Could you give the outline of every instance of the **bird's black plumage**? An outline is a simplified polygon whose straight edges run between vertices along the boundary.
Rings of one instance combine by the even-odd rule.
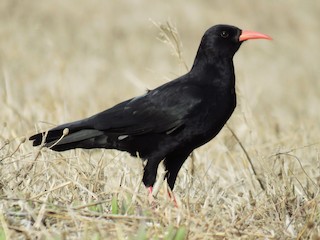
[[[243,41],[239,40],[243,30],[228,25],[216,25],[207,30],[202,39],[192,68],[188,73],[141,96],[127,100],[111,108],[86,119],[58,126],[48,131],[47,135],[41,132],[31,137],[34,147],[44,142],[44,146],[56,151],[62,151],[77,148],[89,149],[94,148],[116,149],[129,152],[133,156],[139,155],[142,159],[148,160],[144,170],[143,182],[148,187],[154,184],[159,163],[163,160],[167,172],[166,176],[169,187],[173,189],[178,172],[186,159],[194,149],[204,144],[216,136],[233,112],[236,105],[235,80],[233,62],[233,57]],[[68,133],[61,139],[63,132],[67,127]]]

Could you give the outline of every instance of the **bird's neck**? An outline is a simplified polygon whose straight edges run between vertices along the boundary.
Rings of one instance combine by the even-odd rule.
[[[214,56],[209,56],[202,54],[198,53],[194,63],[189,73],[193,76],[198,76],[194,79],[197,81],[204,82],[207,84],[220,87],[235,88],[235,80],[233,60],[232,57]]]

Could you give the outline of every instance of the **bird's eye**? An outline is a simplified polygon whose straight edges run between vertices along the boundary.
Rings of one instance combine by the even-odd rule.
[[[230,34],[226,31],[222,31],[220,35],[222,36],[220,37],[227,38],[229,35]]]

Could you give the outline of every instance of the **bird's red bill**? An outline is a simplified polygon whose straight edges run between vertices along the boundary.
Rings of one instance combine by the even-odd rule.
[[[264,39],[271,40],[273,39],[269,36],[268,35],[253,31],[247,30],[243,30],[239,38],[239,41],[243,41],[251,39]]]

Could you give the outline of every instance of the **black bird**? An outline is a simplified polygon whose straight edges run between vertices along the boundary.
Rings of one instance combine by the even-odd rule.
[[[268,36],[254,31],[243,31],[236,27],[228,25],[217,25],[208,29],[202,38],[193,66],[187,74],[147,92],[143,95],[128,100],[118,104],[111,108],[85,119],[57,126],[46,133],[39,133],[30,137],[33,142],[33,146],[43,145],[55,151],[63,151],[76,148],[90,149],[95,148],[116,149],[128,152],[133,156],[138,156],[147,162],[144,169],[143,182],[151,191],[156,179],[158,165],[163,159],[166,171],[165,177],[170,188],[173,189],[179,171],[186,159],[193,150],[206,143],[216,136],[232,114],[236,106],[235,80],[233,58],[243,41],[250,39],[272,39]]]

